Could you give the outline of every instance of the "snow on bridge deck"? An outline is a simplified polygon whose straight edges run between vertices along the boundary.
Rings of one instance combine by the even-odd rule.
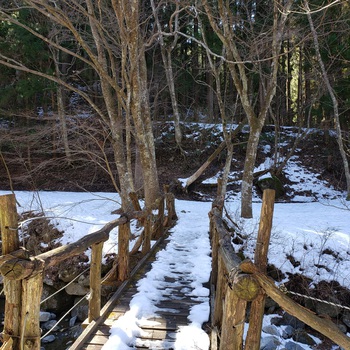
[[[155,257],[144,266],[142,273],[138,280],[133,280],[120,297],[114,299],[107,317],[91,332],[90,336],[77,346],[76,342],[71,348],[88,350],[149,349],[186,349],[209,350],[209,338],[202,327],[209,317],[209,289],[205,287],[208,282],[211,268],[208,213],[210,209],[210,204],[203,206],[203,202],[197,209],[194,202],[183,202],[185,209],[178,213],[179,220],[169,236],[163,243]]]

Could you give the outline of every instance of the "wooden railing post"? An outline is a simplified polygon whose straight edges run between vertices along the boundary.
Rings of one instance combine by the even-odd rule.
[[[172,222],[177,220],[178,219],[175,208],[175,198],[174,194],[169,192],[169,187],[167,184],[165,187],[164,185],[165,201],[165,206],[167,213],[167,215],[164,222],[164,227],[168,227],[171,226]]]
[[[214,334],[221,325],[220,350],[235,350],[242,349],[243,343],[243,333],[247,302],[255,299],[260,291],[260,287],[255,278],[248,274],[242,274],[240,268],[241,260],[234,252],[231,241],[231,235],[226,229],[223,223],[220,207],[214,206],[210,213],[210,223],[212,250],[212,271],[211,282],[216,288],[215,293],[214,310],[212,310],[212,323]],[[212,341],[216,342],[215,337]]]
[[[243,335],[245,319],[247,302],[237,296],[231,288],[227,288],[225,298],[225,309],[223,314],[222,327],[220,342],[220,350],[239,350],[243,348]]]
[[[215,296],[215,302],[213,316],[212,321],[213,319],[213,326],[217,326],[219,329],[222,323],[224,298],[227,286],[227,281],[225,277],[225,273],[224,272],[222,259],[219,258],[218,263],[218,276],[216,285]]]
[[[269,248],[272,225],[275,196],[275,190],[270,189],[266,189],[263,194],[263,199],[260,218],[259,229],[257,239],[254,261],[255,265],[260,272],[266,273],[268,248]],[[245,348],[247,350],[260,350],[260,343],[265,304],[265,294],[262,293],[252,302],[249,321],[249,327],[246,339]]]
[[[6,299],[5,304],[5,316],[3,334],[4,342],[10,341],[11,336],[13,341],[13,349],[18,349],[18,341],[20,334],[21,295],[21,280],[11,280],[4,276],[4,291]],[[15,195],[8,195],[0,196],[0,225],[2,244],[2,255],[9,254],[19,249],[19,239],[17,230],[18,222]]]
[[[212,253],[212,266],[211,279],[211,283],[215,285],[217,284],[218,272],[218,256],[219,242],[218,223],[215,219],[216,216],[221,216],[219,209],[215,207],[216,208],[213,208],[209,214],[210,218],[210,234]]]
[[[20,345],[19,349],[28,350],[40,350],[40,339],[41,335],[40,322],[40,305],[43,287],[43,273],[41,272],[29,278],[22,280],[22,297],[21,320],[21,330]]]
[[[164,198],[162,197],[158,198],[156,205],[157,203],[158,214],[155,220],[153,230],[153,236],[152,238],[156,240],[160,238],[164,232],[163,221],[164,223]]]
[[[88,321],[89,323],[99,318],[100,314],[101,306],[101,276],[102,254],[104,241],[93,245],[92,246],[91,262],[90,273],[90,293],[89,304]]]
[[[123,224],[118,227],[118,280],[121,281],[125,281],[129,276],[129,249],[130,229],[130,225],[128,221],[127,223]]]
[[[147,216],[144,221],[144,233],[142,249],[142,254],[146,254],[151,248],[151,244],[152,226],[152,216],[151,214]]]

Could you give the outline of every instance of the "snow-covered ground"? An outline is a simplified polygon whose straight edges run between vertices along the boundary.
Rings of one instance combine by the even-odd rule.
[[[335,280],[345,287],[350,289],[350,209],[343,199],[345,194],[336,191],[316,178],[318,174],[313,174],[302,167],[297,161],[292,159],[289,163],[287,169],[291,181],[295,181],[294,188],[297,193],[302,180],[302,187],[315,195],[304,197],[300,195],[294,203],[275,203],[272,235],[269,253],[269,263],[273,264],[283,272],[300,273],[316,282],[323,280],[328,281]],[[18,212],[32,210],[45,213],[65,233],[61,240],[63,244],[75,241],[88,233],[94,232],[107,222],[116,218],[111,212],[119,207],[119,197],[113,193],[33,192],[16,192],[16,197],[20,205]],[[210,275],[208,228],[208,212],[212,203],[177,200],[176,205],[179,220],[171,235],[173,244],[184,244],[188,241],[195,243],[198,265],[193,261],[189,262],[187,258],[179,259],[176,264],[181,264],[184,272],[189,271],[198,275],[196,291],[205,298],[206,293],[202,285]],[[171,276],[171,271],[164,271],[160,263],[155,263],[152,271],[139,284],[139,292],[131,302],[131,309],[122,322],[117,322],[113,329],[113,335],[105,349],[131,349],[135,335],[139,330],[138,326],[150,311],[154,310],[157,295],[152,292],[156,283],[160,283],[162,274]],[[207,297],[200,306],[191,311],[190,327],[178,333],[178,341],[176,349],[208,349],[208,337],[201,329],[201,325],[208,317],[209,306]],[[237,220],[249,238],[246,244],[245,254],[249,257],[253,257],[261,205],[261,201],[256,197],[253,204],[254,218],[249,220],[240,220],[239,215],[239,195],[232,194],[226,204],[231,216]],[[104,245],[104,254],[117,252],[117,230],[112,230],[109,241]],[[293,266],[286,256],[292,256],[301,264],[297,267]],[[171,255],[160,252],[159,259],[165,259]],[[283,349],[285,340],[281,337],[278,349]],[[307,350],[312,348],[305,345],[299,344]],[[324,254],[325,250],[335,254]],[[195,345],[191,346],[190,336]],[[10,192],[1,191],[0,194],[6,194]],[[124,338],[118,335],[127,334]],[[267,316],[264,321],[268,323]]]

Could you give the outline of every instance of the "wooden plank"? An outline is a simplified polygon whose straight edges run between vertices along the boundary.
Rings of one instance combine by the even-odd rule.
[[[164,329],[163,330],[155,329],[143,329],[142,335],[138,337],[141,339],[154,339],[161,340],[166,338],[169,333],[169,331]],[[174,334],[176,333],[174,332],[173,332]]]
[[[94,334],[97,335],[108,335],[109,337],[110,333],[110,327],[108,326],[102,326],[104,325],[100,326]]]
[[[109,334],[107,335],[103,335],[95,334],[93,338],[92,337],[92,341],[88,344],[95,345],[103,345],[107,342],[109,338]]]
[[[101,350],[103,346],[104,345],[92,345],[88,344],[90,345],[83,345],[85,346],[81,347],[81,350]]]
[[[170,317],[174,317],[177,319],[188,320],[186,321],[188,324],[189,320],[188,322],[189,311],[188,310],[181,312],[176,312],[168,311],[168,309],[164,309],[156,312],[157,316],[159,316],[166,319]]]
[[[136,348],[145,349],[167,349],[172,350],[170,349],[175,349],[175,341],[172,339],[152,340],[148,340],[137,339],[136,344],[135,343]]]
[[[171,316],[170,315],[167,319],[159,318],[156,317],[150,318],[146,321],[151,321],[155,322],[154,325],[141,325],[142,330],[143,329],[153,329],[164,330],[173,331],[177,330],[180,326],[184,326],[188,325],[188,319],[186,318],[181,319],[171,318]]]

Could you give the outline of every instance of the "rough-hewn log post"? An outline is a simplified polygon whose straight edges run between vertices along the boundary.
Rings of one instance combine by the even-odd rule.
[[[166,218],[165,218],[163,226],[168,227],[172,225],[172,222],[177,220],[178,219],[175,208],[175,197],[173,193],[169,193],[169,186],[167,185],[168,186],[164,186],[165,198],[165,206],[167,214]]]
[[[121,281],[125,281],[129,276],[129,248],[130,230],[130,226],[129,222],[118,227],[119,231],[118,232],[118,280]]]
[[[40,303],[42,294],[43,284],[43,273],[39,273],[34,276],[32,276],[28,279],[22,280],[22,297],[21,320],[21,328],[20,349],[27,350],[40,350],[40,338],[41,334],[40,323]]]
[[[9,280],[4,274],[4,291],[6,299],[5,306],[5,318],[4,323],[3,338],[6,343],[13,335],[13,347],[14,349],[18,348],[18,341],[20,333],[20,323],[21,301],[21,281],[17,281]],[[16,204],[16,200],[14,195],[5,195],[0,197],[0,224],[2,244],[2,255],[8,254],[19,249],[19,239],[17,229],[18,224]]]
[[[220,342],[220,350],[239,350],[243,348],[243,335],[245,319],[246,311],[246,306],[247,302],[241,299],[229,288],[227,288],[225,298],[225,311],[223,315],[222,328]]]
[[[144,229],[143,236],[144,234],[143,241],[142,250],[142,254],[146,254],[149,250],[150,252],[151,244],[152,225],[152,214],[151,214],[145,218],[144,223]]]
[[[160,238],[162,235],[164,231],[164,225],[163,227],[164,217],[164,198],[162,197],[158,198],[156,205],[157,203],[158,214],[155,220],[153,230],[153,236],[152,238],[156,240]]]
[[[103,242],[102,242],[92,245],[91,263],[90,272],[90,293],[89,304],[88,321],[89,323],[96,319],[100,316],[101,302],[101,268],[102,260]]]
[[[243,332],[247,301],[252,301],[258,296],[261,289],[258,283],[254,277],[248,274],[243,274],[240,268],[241,260],[235,253],[231,241],[231,236],[224,226],[222,218],[221,208],[215,205],[210,213],[212,249],[212,283],[215,283],[216,289],[214,305],[213,318],[213,327],[221,327],[220,350],[234,350],[241,349],[243,345]]]
[[[260,218],[259,228],[254,259],[254,263],[259,271],[265,273],[267,266],[267,255],[270,242],[275,196],[275,190],[270,189],[266,189],[263,194],[263,199]],[[265,295],[262,293],[252,302],[249,321],[249,327],[246,339],[245,348],[247,350],[260,350],[260,343],[265,303]]]
[[[216,286],[215,297],[214,311],[213,318],[213,326],[218,326],[218,328],[220,328],[222,323],[224,298],[227,286],[227,281],[225,280],[225,276],[224,272],[222,259],[218,256],[218,273]]]

